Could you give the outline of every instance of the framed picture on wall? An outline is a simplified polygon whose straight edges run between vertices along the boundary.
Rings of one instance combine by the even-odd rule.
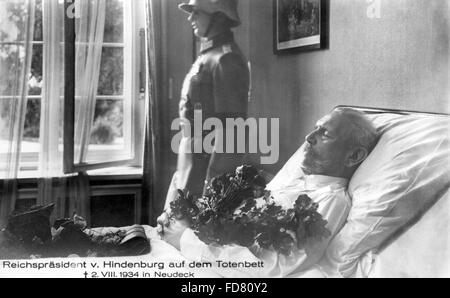
[[[319,49],[327,48],[328,35],[328,0],[273,0],[274,30],[274,53],[277,54],[292,52]]]

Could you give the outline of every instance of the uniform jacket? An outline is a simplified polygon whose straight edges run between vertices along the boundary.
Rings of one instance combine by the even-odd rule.
[[[194,142],[193,121],[195,109],[201,111],[203,121],[210,117],[215,117],[220,119],[241,117],[246,119],[249,91],[249,72],[246,59],[235,42],[232,31],[228,31],[209,40],[202,42],[200,54],[184,80],[179,107],[179,116],[190,121],[192,130],[190,135],[182,139],[178,156],[176,188],[180,189],[189,190],[191,194],[201,195],[205,184],[208,179],[216,175],[231,171],[242,163],[243,154],[206,152],[194,153],[193,146]],[[203,131],[204,136],[212,131]]]

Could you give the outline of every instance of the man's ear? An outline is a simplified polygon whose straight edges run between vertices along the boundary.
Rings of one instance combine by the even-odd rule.
[[[345,166],[349,168],[351,168],[361,163],[366,159],[368,155],[368,151],[366,148],[362,147],[359,146],[351,150],[347,155],[345,162]]]

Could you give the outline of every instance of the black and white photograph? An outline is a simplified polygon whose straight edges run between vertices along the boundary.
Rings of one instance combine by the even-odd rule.
[[[450,2],[441,0],[0,0],[0,278],[183,278],[168,289],[175,294],[275,293],[268,278],[294,281],[299,278],[450,278]],[[238,281],[242,278],[255,278],[254,282]],[[212,278],[208,286],[200,280]]]

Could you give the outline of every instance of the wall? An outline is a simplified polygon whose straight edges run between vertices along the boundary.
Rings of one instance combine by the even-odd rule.
[[[252,100],[250,104],[250,114],[257,117],[280,117],[280,161],[276,165],[265,167],[274,173],[300,145],[304,137],[318,119],[337,105],[352,105],[436,112],[449,112],[449,5],[447,0],[381,0],[381,19],[368,19],[366,12],[369,4],[363,0],[330,0],[330,16],[329,49],[278,56],[272,53],[272,0],[240,0],[240,8],[243,24],[236,33],[238,41],[252,63]],[[181,56],[185,56],[175,44],[186,43],[168,37],[174,48],[169,60],[173,58],[170,75],[176,77],[174,88],[180,89],[180,72],[185,73],[187,69],[187,63],[179,61]],[[173,34],[186,27],[185,23],[175,20],[176,24],[171,24]],[[176,10],[175,5],[170,5],[169,10]],[[183,14],[173,11],[173,17]]]
[[[272,51],[272,1],[251,0],[241,2],[249,7],[249,57],[252,63],[253,102],[250,109],[255,116],[266,116],[279,117],[281,125],[281,163],[294,152],[316,120],[335,106],[341,104],[438,112],[449,111],[449,22],[449,9],[447,0],[381,0],[381,19],[368,19],[366,12],[368,4],[361,0],[330,0],[330,32],[329,49],[284,56],[275,56]]]

